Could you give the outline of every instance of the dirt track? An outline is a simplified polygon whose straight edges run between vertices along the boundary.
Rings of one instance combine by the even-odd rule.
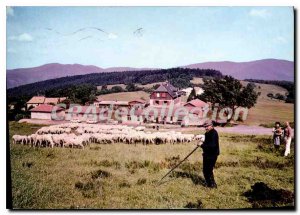
[[[217,127],[215,128],[218,132],[223,133],[241,134],[252,135],[272,135],[272,128],[267,128],[259,126],[252,126],[240,125],[236,125],[238,126],[230,127]],[[191,127],[187,128],[177,128],[174,130],[181,131],[194,131],[198,129],[199,129],[199,133],[200,131],[204,131],[204,128],[200,128]],[[292,130],[294,134],[294,129],[292,129]]]
[[[272,128],[267,128],[259,126],[255,126],[237,125],[239,126],[229,127],[220,127],[216,128],[219,132],[230,133],[246,134],[249,135],[272,135]]]

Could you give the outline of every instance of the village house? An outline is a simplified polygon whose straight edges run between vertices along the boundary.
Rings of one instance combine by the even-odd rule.
[[[138,109],[143,108],[147,105],[149,104],[144,100],[142,99],[135,99],[137,100],[133,100],[129,102],[128,103],[130,108],[135,107],[135,109]]]
[[[157,106],[168,105],[166,106],[173,105],[179,105],[181,102],[181,95],[183,95],[183,93],[184,92],[180,91],[168,82],[161,84],[158,88],[151,93],[150,98],[150,106]]]
[[[56,105],[62,102],[68,98],[66,97],[53,97],[51,98],[43,96],[33,96],[26,104],[27,109],[33,108],[38,106],[42,104],[47,104]]]
[[[208,106],[208,104],[198,99],[192,100],[185,103],[181,101],[182,92],[167,82],[168,83],[161,84],[150,96],[150,106],[145,105],[137,108],[133,111],[121,111],[121,122],[133,122],[137,123],[148,122],[168,124],[196,125],[201,125],[204,112]],[[132,107],[133,104],[139,104],[138,100],[129,102],[129,107]]]
[[[118,122],[123,123],[129,122],[132,123],[140,124],[144,122],[144,118],[142,114],[143,114],[143,109],[131,109],[127,111],[121,110],[120,110],[118,114],[119,114],[119,118]]]
[[[93,105],[99,108],[104,108],[109,109],[111,106],[115,110],[119,108],[126,107],[124,108],[129,108],[129,103],[128,101],[124,101],[112,100],[111,101],[107,100],[102,100],[100,96],[98,96],[96,100],[95,100],[93,104],[95,104]]]
[[[26,104],[27,109],[33,108],[38,106],[39,105],[44,104],[45,98],[44,96],[33,96]]]
[[[63,120],[65,116],[65,113],[63,108],[52,105],[46,104],[41,104],[29,110],[31,114],[31,119],[35,119],[50,120]],[[55,112],[55,114],[51,114],[54,112]]]
[[[208,104],[203,101],[198,99],[193,99],[195,100],[192,100],[184,104],[184,107],[187,108],[189,112],[193,112],[193,114],[197,114],[199,117],[203,117],[204,112],[208,110],[206,110],[209,106],[209,104]]]

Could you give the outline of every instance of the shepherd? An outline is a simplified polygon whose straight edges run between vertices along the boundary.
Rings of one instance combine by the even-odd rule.
[[[211,120],[206,121],[203,126],[206,129],[205,138],[204,142],[199,142],[198,145],[199,146],[203,149],[203,172],[207,187],[212,188],[217,188],[217,185],[214,179],[214,177],[213,170],[218,157],[220,153],[219,144],[219,139],[218,132],[214,129],[213,124]]]

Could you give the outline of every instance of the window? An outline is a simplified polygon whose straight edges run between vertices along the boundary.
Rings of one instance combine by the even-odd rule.
[[[158,102],[156,99],[155,104],[159,105],[159,100]]]
[[[160,97],[160,93],[157,93],[156,96],[158,99]]]

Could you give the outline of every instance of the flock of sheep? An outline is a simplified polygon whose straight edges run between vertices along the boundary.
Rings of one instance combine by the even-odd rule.
[[[83,148],[90,143],[107,144],[116,143],[137,144],[135,143],[150,144],[157,144],[190,142],[196,139],[204,138],[200,135],[196,136],[192,134],[183,134],[180,132],[171,131],[165,132],[153,132],[145,131],[145,127],[140,126],[138,127],[133,127],[122,125],[111,125],[89,124],[69,123],[56,125],[40,128],[35,134],[27,135],[13,135],[12,139],[14,144],[19,144],[30,145],[33,147],[53,147],[57,146],[62,147],[72,147]]]

